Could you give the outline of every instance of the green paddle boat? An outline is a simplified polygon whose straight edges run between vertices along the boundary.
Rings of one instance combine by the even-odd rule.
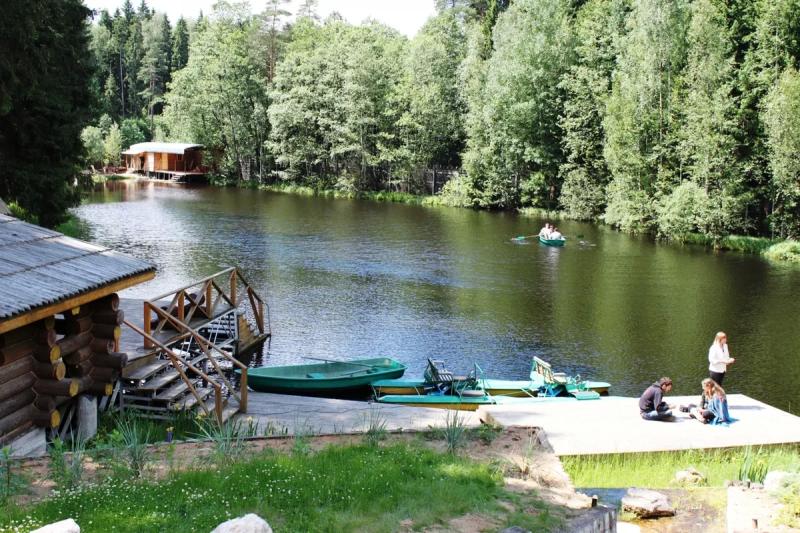
[[[572,377],[562,373],[554,372],[550,364],[537,357],[533,357],[529,380],[505,380],[489,378],[481,378],[480,383],[489,395],[511,397],[552,396],[567,396],[579,392],[589,391],[602,395],[609,395],[610,384],[606,382],[583,380],[578,376]],[[466,381],[468,377],[453,376],[451,372],[446,369],[443,361],[429,359],[422,378],[381,379],[373,382],[372,387],[377,395],[417,395],[432,391],[442,383]]]
[[[406,366],[399,362],[390,358],[372,358],[347,361],[337,361],[320,359],[321,363],[253,368],[248,370],[247,376],[248,386],[257,392],[265,392],[299,394],[315,394],[348,392],[368,388],[374,380],[398,378],[404,374]]]
[[[486,379],[477,363],[468,376],[458,377],[443,368],[440,361],[429,360],[425,373],[425,385],[415,386],[408,380],[380,380],[372,383],[377,402],[412,406],[441,408],[455,410],[475,410],[482,405],[512,405],[536,403],[544,401],[581,400],[595,400],[601,397],[600,391],[587,388],[587,383],[593,383],[598,389],[608,391],[609,383],[582,381],[578,378],[572,378],[560,373],[553,373],[550,365],[534,356],[530,382],[521,381],[515,382]],[[489,390],[509,392],[509,395],[493,394]]]
[[[548,239],[542,236],[539,236],[539,240],[541,244],[548,246],[557,247],[563,247],[566,242],[566,238],[552,239]]]

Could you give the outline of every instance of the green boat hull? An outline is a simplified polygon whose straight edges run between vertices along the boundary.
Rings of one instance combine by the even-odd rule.
[[[302,394],[338,393],[368,389],[375,380],[399,378],[405,373],[406,366],[399,362],[389,358],[373,358],[341,362],[330,362],[310,364],[254,368],[248,370],[247,379],[249,388],[259,392]]]
[[[547,239],[540,236],[539,239],[540,243],[547,246],[558,247],[562,247],[566,244],[566,239]]]
[[[462,396],[446,394],[411,395],[387,395],[378,397],[376,401],[383,404],[389,404],[419,407],[440,408],[452,410],[474,411],[483,405],[527,405],[544,402],[571,401],[578,401],[573,396],[563,397],[529,397],[523,398],[519,397],[497,396],[486,395],[480,396]]]
[[[536,396],[544,382],[540,381],[484,379],[480,383],[490,395],[499,395],[515,397],[525,397]],[[406,395],[423,394],[426,389],[433,385],[422,379],[382,379],[372,383],[373,388],[378,395]],[[593,381],[586,381],[582,383],[581,390],[587,390],[596,392],[601,395],[608,395],[610,383]],[[566,386],[567,391],[575,386]]]

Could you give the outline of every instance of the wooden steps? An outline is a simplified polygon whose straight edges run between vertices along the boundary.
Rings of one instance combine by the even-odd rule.
[[[122,377],[129,380],[136,381],[146,380],[156,373],[170,365],[170,361],[165,359],[156,359],[155,361],[129,371],[127,368],[123,370]]]

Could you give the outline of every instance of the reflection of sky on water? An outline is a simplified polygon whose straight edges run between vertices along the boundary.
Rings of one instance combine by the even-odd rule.
[[[267,364],[295,363],[310,355],[345,359],[383,355],[393,356],[409,364],[409,375],[421,375],[426,357],[442,358],[460,372],[476,360],[487,373],[508,378],[525,378],[532,354],[550,360],[557,369],[612,382],[617,393],[636,394],[656,378],[667,373],[676,380],[676,392],[693,393],[705,372],[707,347],[717,329],[729,330],[733,355],[738,359],[729,387],[789,408],[783,391],[792,390],[800,375],[797,365],[787,364],[800,340],[796,323],[800,302],[791,296],[800,290],[799,270],[774,268],[754,257],[655,244],[645,239],[628,237],[605,228],[567,222],[559,224],[570,239],[565,248],[511,242],[511,236],[535,234],[543,221],[504,214],[301,197],[232,189],[187,188],[149,184],[144,187],[114,183],[76,211],[89,224],[92,240],[153,261],[159,268],[157,279],[128,292],[130,296],[145,297],[166,291],[234,264],[239,265],[270,302],[274,335]]]

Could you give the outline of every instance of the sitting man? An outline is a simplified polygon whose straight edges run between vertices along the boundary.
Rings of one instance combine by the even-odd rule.
[[[564,237],[563,236],[557,227],[551,231],[549,235],[549,239],[554,240],[561,239]]]
[[[539,235],[539,236],[543,238],[548,239],[551,232],[551,225],[547,222],[544,227],[540,230]]]
[[[672,418],[671,406],[662,400],[663,395],[671,391],[672,387],[672,380],[667,377],[663,377],[646,389],[639,399],[640,414],[643,419],[663,421]]]

